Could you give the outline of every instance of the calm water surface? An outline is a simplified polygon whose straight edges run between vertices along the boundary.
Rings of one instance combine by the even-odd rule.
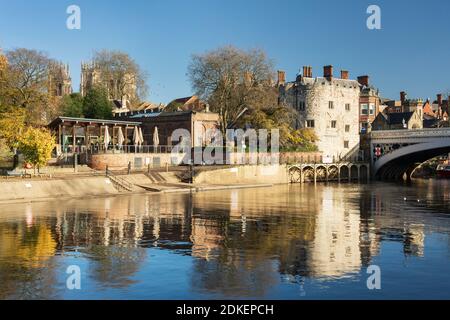
[[[431,181],[405,185],[379,183],[368,185],[294,185],[265,188],[218,191],[193,194],[143,195],[77,200],[56,200],[51,202],[0,205],[0,299],[229,299],[311,299],[450,298],[450,181]],[[381,267],[381,290],[367,290],[367,269],[371,264]],[[78,265],[81,271],[81,290],[66,289],[67,267]]]

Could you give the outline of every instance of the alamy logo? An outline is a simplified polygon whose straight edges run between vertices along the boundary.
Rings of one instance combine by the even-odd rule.
[[[369,290],[375,290],[373,289],[380,290],[381,288],[381,270],[379,266],[375,265],[370,265],[367,269],[367,274],[371,274],[368,278],[366,283]]]
[[[66,281],[66,286],[68,290],[81,290],[81,270],[79,266],[75,265],[72,265],[67,268],[66,273],[66,274],[70,274]]]
[[[179,153],[184,153],[185,155],[182,161],[183,164],[194,164],[198,165],[205,164],[209,165],[216,164],[256,164],[261,163],[270,165],[279,164],[279,129],[271,129],[270,132],[265,129],[249,129],[245,130],[239,129],[227,129],[225,135],[225,140],[220,130],[208,129],[205,134],[199,137],[200,141],[192,141],[190,132],[185,129],[179,129],[172,131],[171,140],[175,145],[171,153],[175,159]],[[192,154],[191,149],[194,143],[203,146]],[[232,153],[237,156],[232,158]]]
[[[71,5],[67,8],[66,13],[70,15],[69,16],[66,21],[66,25],[69,30],[80,30],[81,28],[81,10],[79,6],[75,5]]]
[[[380,30],[381,28],[381,10],[379,6],[377,5],[370,5],[367,9],[367,14],[371,14],[370,15],[367,19],[366,25],[369,30]]]

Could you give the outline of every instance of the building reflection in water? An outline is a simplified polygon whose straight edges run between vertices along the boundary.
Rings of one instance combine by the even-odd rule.
[[[399,202],[398,193],[390,192],[384,187],[304,185],[268,188],[219,191],[191,194],[119,196],[114,198],[73,200],[63,202],[13,205],[0,219],[0,279],[4,287],[0,293],[0,298],[20,296],[29,288],[44,288],[34,293],[39,297],[50,297],[59,293],[55,291],[57,275],[61,273],[58,257],[81,257],[89,260],[89,276],[104,287],[127,287],[136,282],[135,275],[150,262],[148,249],[157,248],[193,257],[191,286],[194,290],[228,296],[264,296],[272,286],[283,280],[303,285],[305,278],[335,279],[361,272],[379,252],[383,241],[402,242],[404,255],[423,256],[425,233],[421,214],[426,207],[417,207],[417,203]],[[420,195],[431,201],[436,193],[429,190]],[[420,194],[408,194],[413,198]]]

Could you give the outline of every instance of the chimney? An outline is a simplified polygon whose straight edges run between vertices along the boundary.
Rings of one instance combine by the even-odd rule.
[[[303,66],[303,76],[305,77],[312,78],[312,67],[310,66]]]
[[[400,96],[401,104],[403,105],[405,103],[407,96],[406,92],[402,91],[401,93],[400,91]]]
[[[360,85],[368,87],[369,85],[369,76],[367,75],[362,75],[364,76],[359,76],[357,79],[357,80]]]
[[[284,85],[285,83],[285,71],[278,70],[278,85]]]
[[[329,79],[330,81],[333,76],[333,66],[331,65],[327,65],[329,66],[324,66],[324,72],[323,77],[328,79],[328,81]]]
[[[438,106],[442,106],[442,94],[437,94],[437,100]]]
[[[303,66],[303,73],[302,73],[304,77],[308,77],[308,66]]]
[[[341,70],[341,79],[343,79],[348,80],[349,78],[349,72],[346,70]]]

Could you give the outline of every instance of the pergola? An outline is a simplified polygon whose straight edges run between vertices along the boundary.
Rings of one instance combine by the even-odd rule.
[[[107,127],[110,140],[113,147],[118,144],[119,130],[121,130],[124,137],[123,145],[130,145],[134,144],[132,139],[135,128],[141,126],[141,122],[98,119],[77,118],[67,117],[58,117],[51,122],[47,127],[56,135],[57,149],[57,153],[80,153],[102,149],[102,145],[104,141],[106,129]]]

